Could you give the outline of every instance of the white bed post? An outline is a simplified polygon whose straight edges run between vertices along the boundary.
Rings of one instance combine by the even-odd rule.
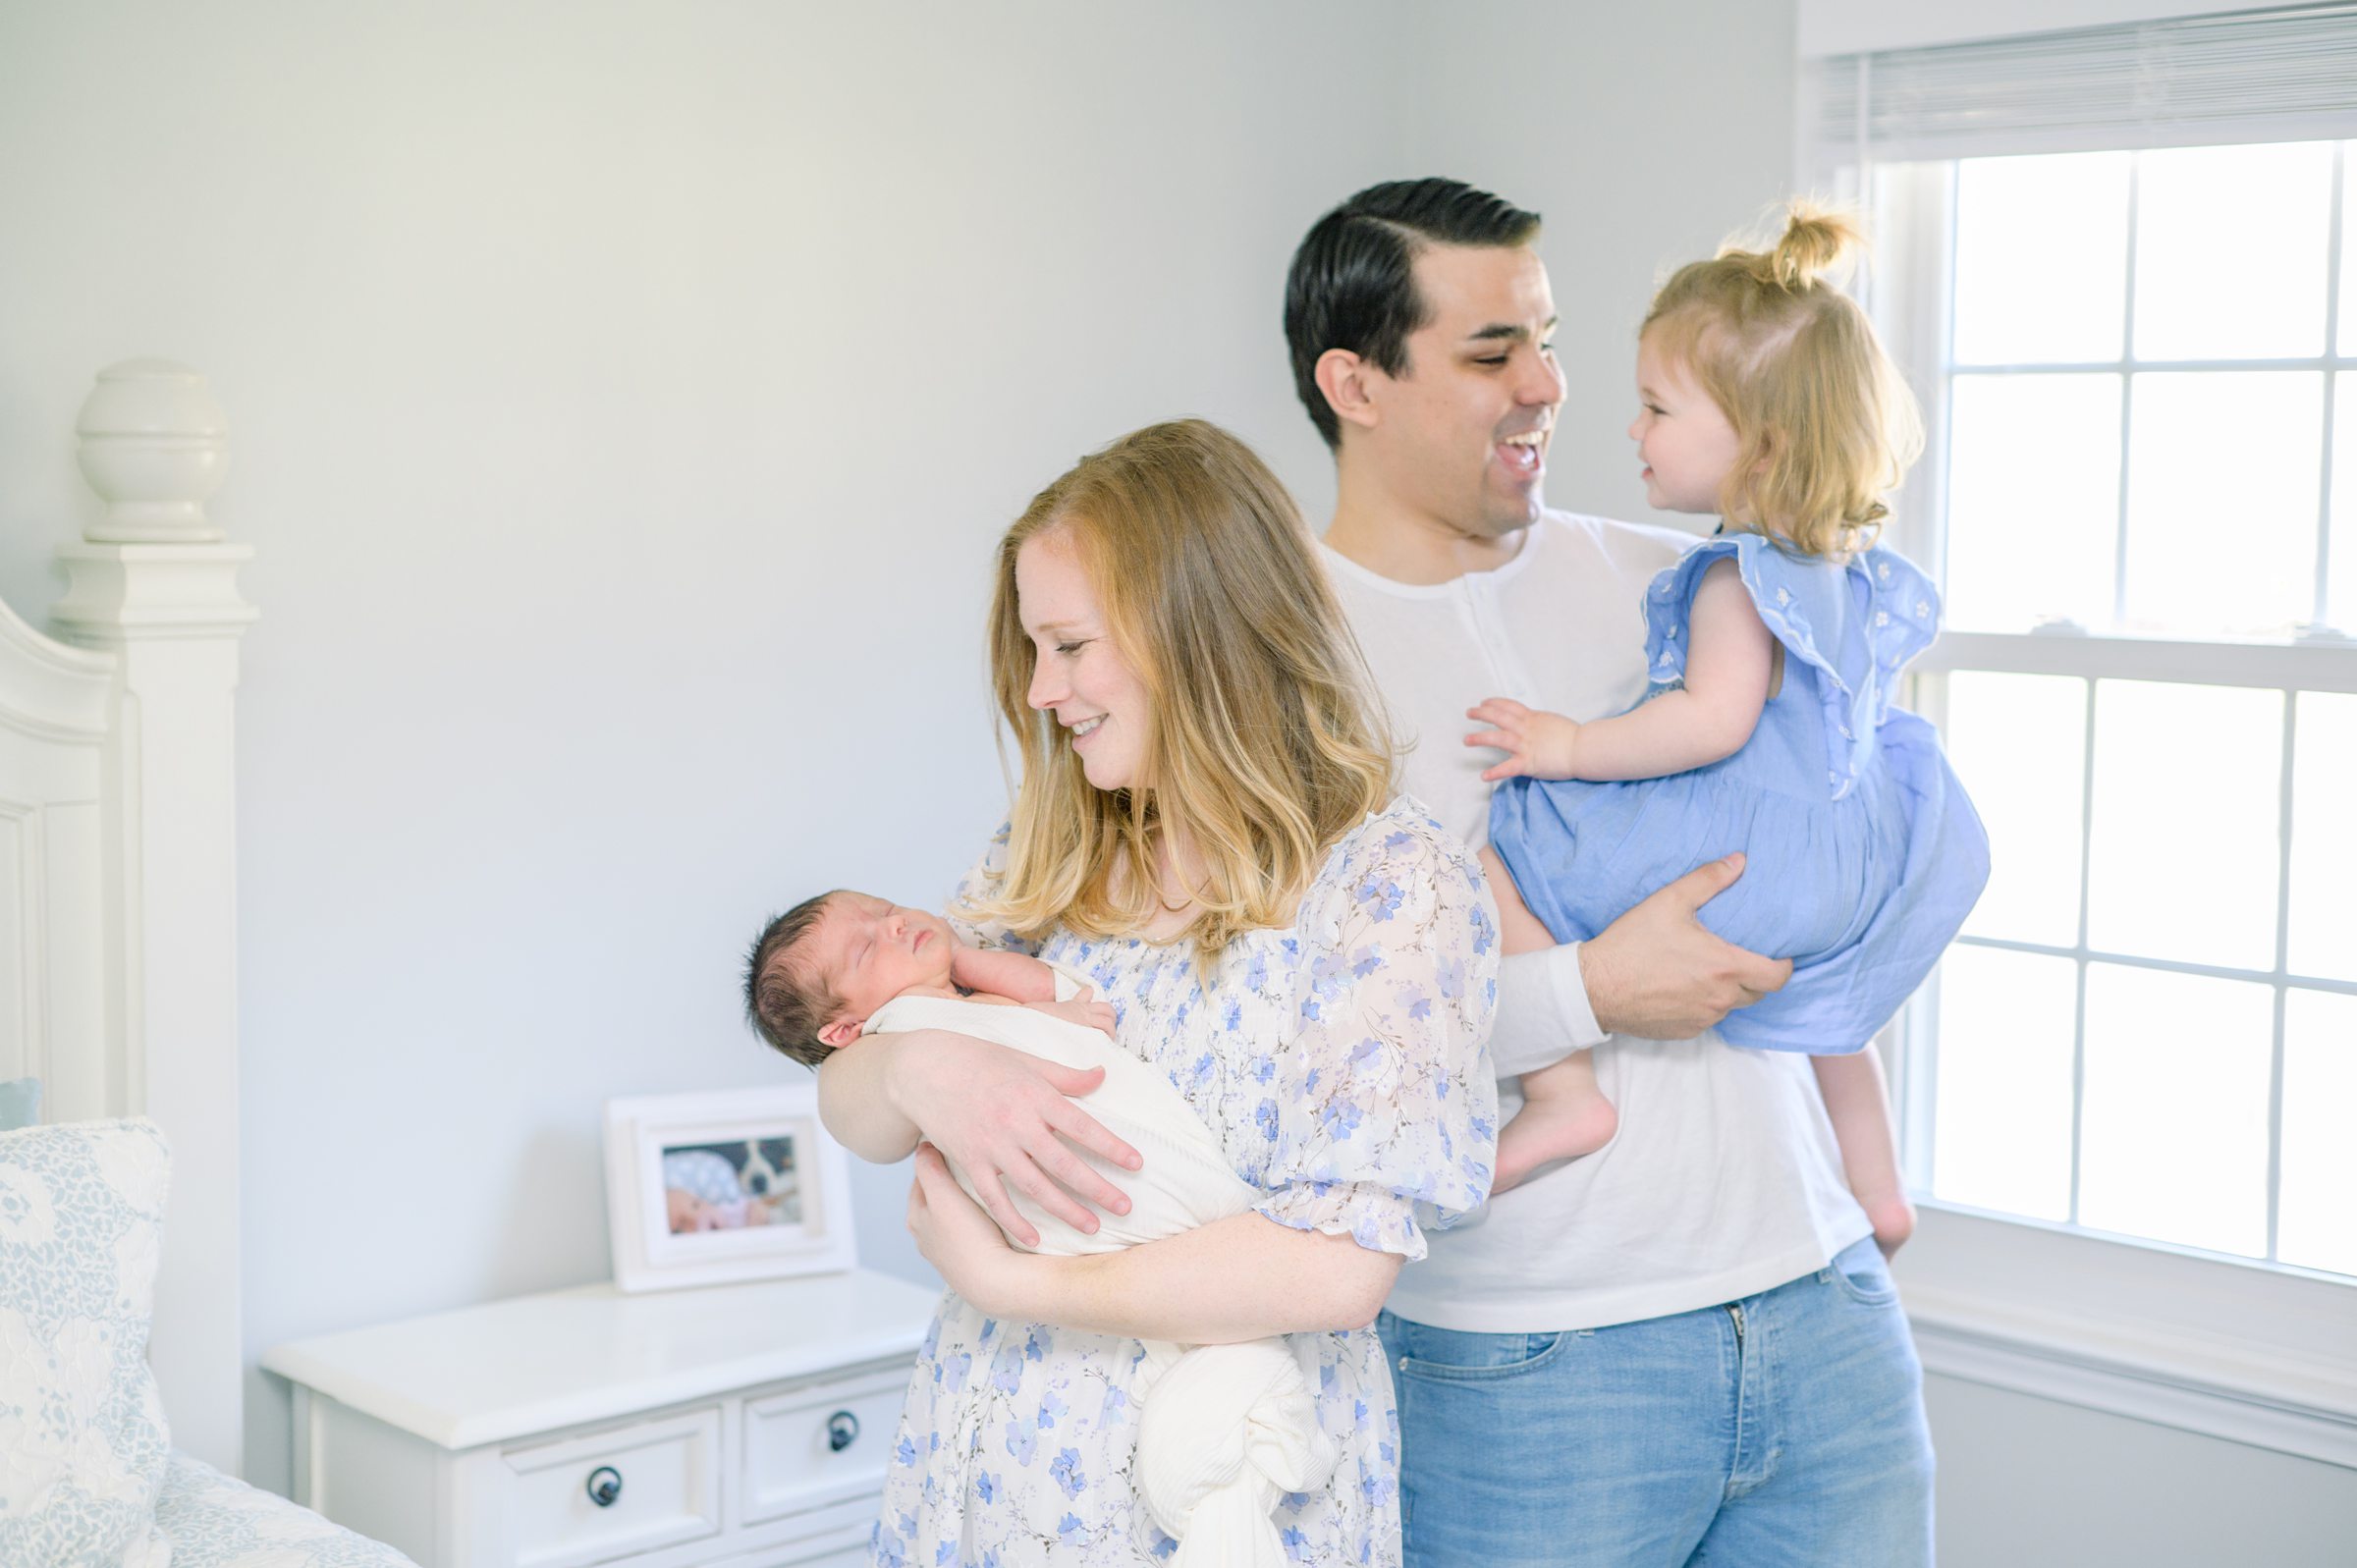
[[[121,1112],[155,1117],[172,1144],[175,1164],[150,1350],[176,1445],[230,1474],[242,1473],[244,1364],[241,1293],[236,922],[234,701],[241,635],[258,613],[240,596],[235,578],[252,548],[225,543],[202,510],[227,469],[226,419],[197,372],[163,360],[132,360],[102,370],[78,423],[82,471],[110,506],[80,544],[59,550],[72,581],[52,618],[62,639],[116,654],[115,720],[107,757],[115,805],[104,830],[117,904],[106,913],[118,1014],[107,1020]]]

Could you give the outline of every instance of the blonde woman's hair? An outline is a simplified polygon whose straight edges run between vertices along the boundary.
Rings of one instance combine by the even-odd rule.
[[[972,912],[1031,934],[1060,923],[1089,936],[1135,935],[1159,913],[1164,895],[1191,895],[1199,911],[1188,933],[1206,960],[1242,931],[1286,925],[1335,841],[1391,798],[1394,753],[1372,703],[1364,668],[1298,512],[1276,477],[1244,443],[1206,421],[1182,420],[1142,428],[1088,457],[1039,494],[1001,540],[989,635],[994,693],[1022,755],[1005,881],[997,896]],[[1113,644],[1147,688],[1152,714],[1136,786],[1107,791],[1089,784],[1065,729],[1027,704],[1035,647],[1020,622],[1014,568],[1023,545],[1050,535],[1069,543],[1099,601]],[[1200,857],[1200,885],[1166,890],[1157,882],[1156,850],[1173,834]]]
[[[1739,439],[1739,457],[1720,492],[1720,510],[1733,526],[1757,528],[1805,555],[1844,558],[1872,545],[1889,512],[1884,500],[1921,451],[1922,430],[1915,403],[1859,304],[1826,279],[1863,247],[1863,233],[1849,215],[1805,199],[1788,204],[1782,235],[1768,249],[1751,251],[1730,241],[1714,259],[1682,266],[1659,291],[1639,332],[1662,355],[1682,366],[1725,413]]]

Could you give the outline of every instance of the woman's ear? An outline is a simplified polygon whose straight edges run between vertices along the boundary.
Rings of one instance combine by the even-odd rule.
[[[1341,349],[1330,349],[1321,355],[1314,368],[1314,380],[1340,421],[1368,429],[1379,423],[1380,412],[1372,397],[1372,381],[1381,371],[1367,364],[1356,352]]]

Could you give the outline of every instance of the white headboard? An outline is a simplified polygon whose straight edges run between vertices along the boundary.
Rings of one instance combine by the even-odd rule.
[[[47,637],[0,604],[0,1079],[31,1074],[44,1080],[44,1120],[145,1114],[160,1122],[175,1151],[151,1352],[176,1445],[232,1474],[243,1468],[243,1368],[239,1241],[234,704],[240,636],[257,613],[240,597],[234,576],[251,549],[225,543],[202,510],[227,469],[226,421],[199,374],[161,360],[137,360],[102,371],[79,420],[82,470],[109,507],[81,543],[58,552],[71,577]]]

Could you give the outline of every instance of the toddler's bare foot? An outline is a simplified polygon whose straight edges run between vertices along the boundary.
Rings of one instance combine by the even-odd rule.
[[[1528,1101],[1501,1131],[1493,1195],[1512,1189],[1542,1165],[1594,1153],[1612,1141],[1617,1130],[1617,1110],[1599,1093],[1570,1098]]]
[[[1911,1236],[1916,1220],[1916,1210],[1902,1190],[1876,1197],[1860,1196],[1860,1201],[1873,1226],[1874,1240],[1886,1259],[1892,1257]]]

